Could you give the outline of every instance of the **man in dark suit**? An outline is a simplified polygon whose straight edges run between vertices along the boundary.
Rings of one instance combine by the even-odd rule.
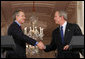
[[[44,47],[44,51],[47,52],[54,50],[56,50],[57,48],[58,54],[56,57],[59,58],[79,58],[79,52],[77,51],[71,51],[67,50],[69,49],[69,44],[73,35],[74,36],[82,35],[82,33],[78,25],[77,24],[73,24],[69,23],[65,20],[67,20],[67,13],[63,11],[56,11],[54,18],[55,23],[60,25],[58,26],[60,27],[58,27],[53,31],[52,36],[52,40],[50,44],[51,45],[47,45]]]
[[[7,58],[26,58],[26,43],[30,44],[34,46],[38,45],[37,46],[40,48],[38,49],[42,49],[43,45],[43,43],[41,42],[42,41],[38,42],[35,40],[25,35],[24,34],[21,28],[21,25],[24,23],[25,19],[25,15],[23,11],[22,10],[18,10],[14,12],[13,16],[14,22],[9,26],[8,31],[8,35],[12,36],[16,45],[16,49],[13,51],[7,51]]]

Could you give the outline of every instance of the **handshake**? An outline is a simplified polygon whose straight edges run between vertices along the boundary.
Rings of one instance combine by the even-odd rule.
[[[43,44],[44,43],[40,41],[37,45],[39,49],[43,50],[44,49],[47,47]]]

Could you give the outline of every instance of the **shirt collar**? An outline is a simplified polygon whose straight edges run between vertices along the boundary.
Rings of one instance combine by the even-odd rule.
[[[15,21],[20,27],[21,25],[16,19]]]
[[[67,23],[67,22],[66,20],[62,26],[65,27]],[[61,26],[60,25],[60,27],[61,27]]]
[[[65,23],[61,26],[66,26],[67,22],[66,20]]]

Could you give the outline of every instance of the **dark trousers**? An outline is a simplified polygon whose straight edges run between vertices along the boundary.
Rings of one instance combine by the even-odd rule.
[[[12,51],[7,51],[6,58],[26,58],[26,54],[17,54],[16,52]]]
[[[80,52],[77,52],[73,51],[75,52],[67,51],[62,51],[57,53],[59,54],[55,57],[58,58],[80,58],[79,53]]]

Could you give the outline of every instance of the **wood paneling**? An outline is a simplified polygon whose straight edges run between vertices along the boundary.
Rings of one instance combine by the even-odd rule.
[[[77,5],[76,1],[35,1],[35,11],[36,15],[38,18],[38,24],[37,22],[36,26],[40,27],[40,26],[44,28],[44,40],[43,41],[45,45],[50,44],[52,35],[52,32],[58,25],[55,24],[54,19],[54,14],[56,10],[64,10],[68,12],[68,20],[67,21],[72,23],[76,23],[77,17],[76,19],[77,15],[76,16],[77,12],[76,8],[77,9],[76,3]],[[32,8],[33,4],[33,1],[1,1],[1,35],[7,35],[7,29],[12,22],[13,21],[12,18],[12,14],[15,10],[20,9],[22,9],[25,13],[26,17],[26,21],[25,22],[22,26],[23,30],[25,28],[23,27],[28,27],[28,31],[29,31],[30,23],[29,17],[30,17],[33,11],[32,10],[33,6]],[[46,53],[47,52],[41,51],[41,55],[35,55],[33,56],[27,55],[28,58],[39,58],[37,57],[44,58],[54,58],[54,54],[55,52],[54,51]]]

